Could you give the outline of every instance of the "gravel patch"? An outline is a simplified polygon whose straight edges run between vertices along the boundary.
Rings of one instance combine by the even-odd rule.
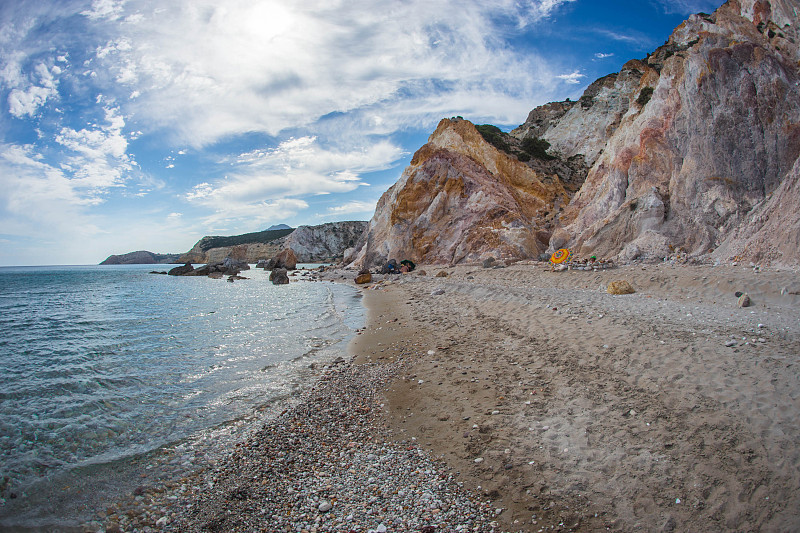
[[[94,531],[223,531],[298,532],[464,531],[495,532],[497,510],[461,487],[454,472],[422,450],[412,441],[396,441],[381,419],[384,400],[380,391],[404,368],[403,360],[390,364],[343,364],[327,369],[315,387],[303,395],[299,403],[280,414],[252,436],[236,445],[233,451],[218,464],[174,482],[142,491],[102,515],[102,526]]]

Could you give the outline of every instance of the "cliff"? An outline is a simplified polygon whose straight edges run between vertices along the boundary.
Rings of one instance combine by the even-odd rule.
[[[341,259],[346,250],[355,246],[358,240],[368,226],[366,221],[347,221],[330,223],[314,226],[300,226],[286,238],[283,247],[290,248],[294,251],[298,261],[302,263],[321,262],[327,262]]]
[[[137,264],[169,264],[178,263],[179,254],[159,254],[147,251],[137,251],[119,255],[112,255],[99,264],[102,265],[114,265]]]
[[[533,169],[542,162],[527,164],[514,155],[493,145],[468,121],[460,119],[444,119],[422,148],[417,151],[398,182],[381,197],[367,231],[356,248],[345,257],[345,261],[370,266],[385,262],[387,258],[410,259],[415,262],[440,263],[458,263],[464,261],[476,261],[491,255],[497,258],[536,257],[546,249],[555,210],[569,200],[569,192],[557,174]]]
[[[207,236],[199,240],[190,251],[180,256],[180,263],[213,263],[220,262],[229,257],[250,263],[257,263],[260,259],[268,260],[283,250],[290,247],[294,250],[300,262],[322,262],[340,258],[346,248],[353,246],[366,226],[366,222],[349,221],[323,224],[316,226],[301,226],[296,229],[278,229],[227,237]]]
[[[619,255],[622,260],[660,258],[679,248],[691,256],[702,257],[712,252],[719,259],[769,260],[774,263],[797,265],[800,261],[797,248],[770,252],[773,241],[792,239],[778,234],[764,235],[763,227],[785,228],[781,220],[789,214],[778,201],[800,152],[800,100],[798,90],[797,8],[788,1],[749,1],[726,3],[712,15],[694,15],[676,29],[666,45],[650,56],[638,92],[645,99],[630,93],[630,105],[588,173],[586,181],[561,218],[562,227],[551,243],[553,247],[568,246],[582,254]],[[758,234],[766,238],[759,247],[735,245],[733,241]]]
[[[392,258],[452,264],[487,257],[528,258],[566,246],[579,254],[656,261],[679,250],[694,259],[745,260],[800,267],[797,160],[800,153],[800,58],[797,4],[789,0],[731,0],[711,15],[693,15],[673,32],[668,41],[645,59],[628,61],[620,71],[592,83],[578,102],[555,102],[533,109],[525,122],[508,135],[460,120],[443,120],[393,187],[382,196],[366,233],[347,260],[369,266]],[[532,159],[519,148],[535,145],[547,150]]]

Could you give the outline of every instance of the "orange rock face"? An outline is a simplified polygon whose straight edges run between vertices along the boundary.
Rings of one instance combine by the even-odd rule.
[[[418,150],[399,181],[381,198],[362,245],[349,259],[359,265],[376,265],[391,259],[408,259],[420,263],[455,264],[466,261],[478,261],[489,256],[505,259],[535,258],[545,250],[549,236],[547,216],[556,201],[568,202],[568,194],[557,176],[542,176],[520,161],[488,144],[469,121],[444,119],[431,136],[428,143]]]

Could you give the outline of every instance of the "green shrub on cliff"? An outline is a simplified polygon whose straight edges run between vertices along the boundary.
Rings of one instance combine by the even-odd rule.
[[[547,151],[550,147],[550,143],[544,139],[530,136],[532,137],[527,137],[522,140],[522,147],[523,151],[533,157],[543,160],[552,160],[557,158],[547,153]]]
[[[638,96],[636,101],[640,106],[644,107],[649,101],[654,93],[654,89],[651,87],[644,87],[640,92]]]
[[[511,148],[505,138],[507,135],[494,125],[486,124],[474,126],[486,141],[496,147],[496,148],[505,152],[510,152]]]

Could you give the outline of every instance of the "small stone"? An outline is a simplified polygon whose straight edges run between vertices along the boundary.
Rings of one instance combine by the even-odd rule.
[[[329,501],[325,500],[321,501],[318,507],[319,512],[325,513],[331,510],[333,506]]]
[[[444,289],[440,288],[439,288],[437,289],[436,289],[431,292],[431,295],[436,296],[445,294],[445,293]]]
[[[751,304],[751,300],[748,294],[744,293],[739,297],[739,298],[737,302],[738,307],[742,308],[749,307]]]
[[[165,516],[163,516],[156,521],[156,526],[162,527],[166,526],[168,522],[168,518]]]
[[[364,284],[371,283],[372,281],[372,277],[371,273],[363,273],[365,274],[358,275],[355,279],[355,283],[358,284]]]
[[[479,457],[474,460],[474,463],[479,464],[483,462],[484,460],[484,459]]]
[[[734,347],[738,345],[737,341],[733,340],[729,340],[731,341],[727,341],[725,344],[726,347]]]
[[[449,275],[447,271],[442,270],[438,272],[435,277],[442,277],[440,278],[448,277]]]

